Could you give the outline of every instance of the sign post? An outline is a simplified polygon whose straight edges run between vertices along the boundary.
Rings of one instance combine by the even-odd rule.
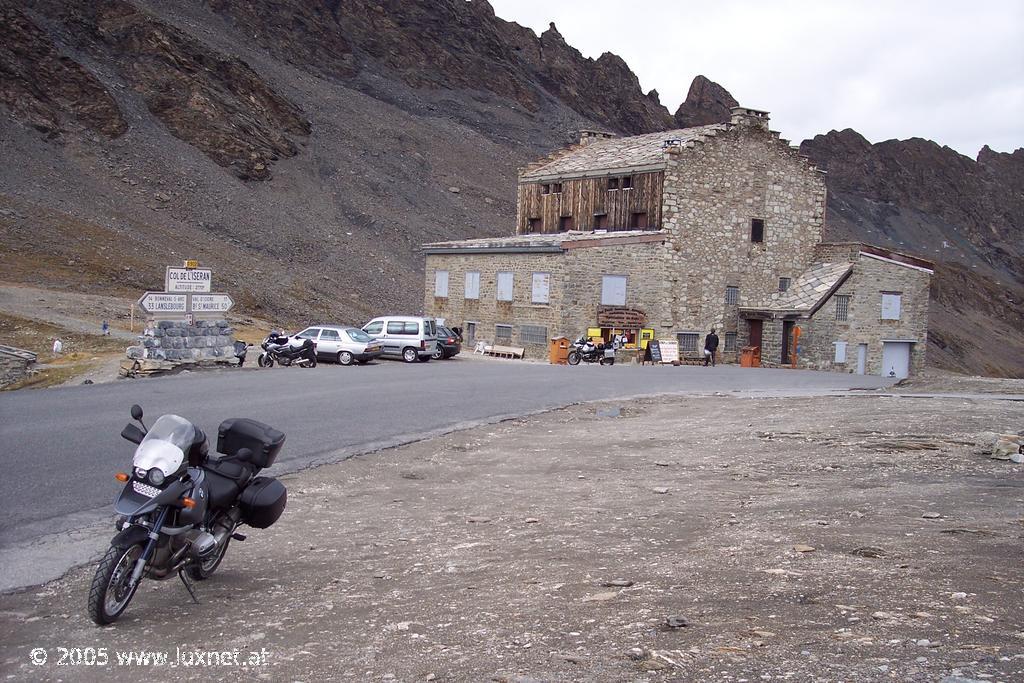
[[[234,307],[234,301],[227,293],[212,293],[212,270],[208,268],[199,268],[198,260],[186,260],[181,267],[167,266],[165,273],[165,287],[163,292],[146,292],[138,301],[138,306],[150,317],[184,320],[191,324],[194,319],[210,317],[220,318]]]

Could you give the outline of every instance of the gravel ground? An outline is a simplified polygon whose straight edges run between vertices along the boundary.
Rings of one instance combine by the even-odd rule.
[[[178,581],[145,584],[121,622],[103,630],[89,623],[84,606],[92,567],[76,568],[60,581],[0,598],[0,672],[13,680],[168,678],[169,674],[116,663],[118,651],[185,652],[175,678],[210,679],[210,658],[198,665],[193,651],[268,652],[263,666],[214,665],[216,678],[291,680],[662,680],[937,681],[953,675],[972,680],[1014,681],[1024,678],[1024,550],[1024,466],[991,459],[977,443],[982,432],[1024,428],[1024,405],[1018,402],[862,397],[809,399],[679,398],[579,406],[454,434],[287,476],[290,504],[281,522],[234,545],[215,578],[196,587],[202,604],[193,606]],[[107,666],[75,664],[74,648],[107,648]],[[32,665],[31,648],[44,648],[48,663]],[[60,647],[73,649],[62,667]]]

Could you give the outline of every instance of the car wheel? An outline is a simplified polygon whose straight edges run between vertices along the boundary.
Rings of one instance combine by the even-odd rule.
[[[402,355],[404,361],[408,363],[412,363],[418,361],[418,353],[416,349],[411,347],[408,347],[403,350]]]
[[[444,350],[442,347],[438,346],[431,356],[434,360],[440,360],[444,358]]]
[[[352,353],[348,351],[339,351],[337,358],[337,362],[344,366],[348,366],[352,364],[354,360],[354,357]]]

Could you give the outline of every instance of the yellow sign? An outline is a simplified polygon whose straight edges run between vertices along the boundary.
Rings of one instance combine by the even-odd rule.
[[[183,267],[187,269],[195,269],[199,267],[199,263],[198,260],[190,259],[183,262]]]
[[[648,341],[654,339],[654,330],[645,328],[640,330],[640,339],[639,344],[641,349],[647,349]]]
[[[602,336],[601,328],[588,328],[586,336],[589,338],[595,338],[593,337],[601,338]]]

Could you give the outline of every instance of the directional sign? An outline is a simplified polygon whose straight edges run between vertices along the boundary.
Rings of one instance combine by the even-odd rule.
[[[177,267],[167,266],[165,280],[165,292],[210,292],[212,281],[212,269],[206,269]]]
[[[187,312],[187,295],[164,292],[147,292],[138,300],[138,304],[143,311],[150,314],[163,314],[174,313],[181,314]]]
[[[224,313],[230,310],[233,306],[233,301],[228,294],[220,293],[213,294],[195,294],[191,295],[191,311],[198,314],[211,312]]]

